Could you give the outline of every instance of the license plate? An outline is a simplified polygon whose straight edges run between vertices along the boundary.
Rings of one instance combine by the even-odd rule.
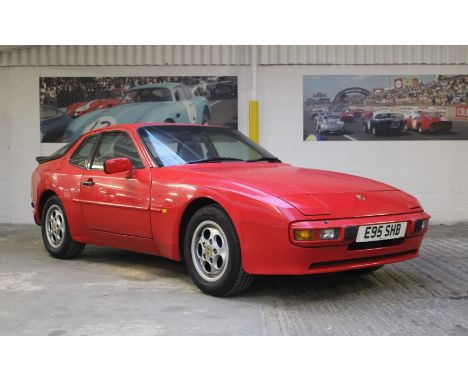
[[[405,236],[407,222],[395,222],[397,223],[378,224],[374,225],[360,226],[357,233],[356,242],[364,242],[384,240],[388,240],[392,239],[401,238]]]

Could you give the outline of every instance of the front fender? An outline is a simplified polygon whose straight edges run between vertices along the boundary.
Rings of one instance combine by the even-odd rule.
[[[153,236],[158,255],[180,261],[181,255],[179,251],[179,240],[183,215],[190,204],[199,198],[207,198],[218,204],[227,212],[233,223],[240,240],[243,264],[247,272],[251,258],[255,251],[257,239],[254,227],[276,227],[288,238],[288,224],[301,214],[289,204],[271,195],[251,190],[233,189],[222,184],[215,184],[211,186],[200,184],[189,184],[177,182],[176,177],[164,168],[155,169],[152,183],[150,212]],[[171,182],[168,178],[172,178]]]

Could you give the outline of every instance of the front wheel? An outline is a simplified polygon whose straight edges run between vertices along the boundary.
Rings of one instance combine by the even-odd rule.
[[[83,251],[85,244],[73,240],[70,234],[66,215],[62,204],[60,200],[57,196],[51,196],[46,202],[43,209],[41,224],[42,235],[44,244],[51,256],[61,259],[68,259],[76,257]]]
[[[238,294],[244,292],[253,282],[254,276],[245,273],[242,266],[239,240],[233,224],[226,212],[218,205],[209,205],[198,210],[192,217],[187,226],[184,239],[184,260],[189,274],[194,282],[204,293],[215,296],[226,296]]]

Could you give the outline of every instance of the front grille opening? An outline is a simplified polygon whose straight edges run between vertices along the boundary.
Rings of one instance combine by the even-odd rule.
[[[349,251],[371,249],[388,247],[403,244],[405,239],[403,238],[398,238],[396,239],[385,240],[366,242],[353,242],[347,246]]]
[[[341,260],[325,262],[314,263],[309,266],[309,270],[314,271],[329,271],[328,267],[348,267],[352,266],[378,262],[391,260],[393,262],[401,261],[402,260],[413,257],[417,255],[417,249],[414,249],[406,251],[390,254],[377,256],[352,259]]]

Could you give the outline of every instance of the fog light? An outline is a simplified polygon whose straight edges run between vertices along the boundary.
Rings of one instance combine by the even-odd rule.
[[[316,231],[315,230],[305,229],[295,229],[294,232],[294,239],[297,241],[311,241],[315,240],[316,235]]]
[[[427,219],[423,219],[425,220],[417,220],[415,223],[414,228],[414,232],[419,232],[423,230],[427,229],[429,220]]]
[[[320,239],[323,240],[333,240],[338,239],[339,235],[339,229],[322,229],[320,232]]]

